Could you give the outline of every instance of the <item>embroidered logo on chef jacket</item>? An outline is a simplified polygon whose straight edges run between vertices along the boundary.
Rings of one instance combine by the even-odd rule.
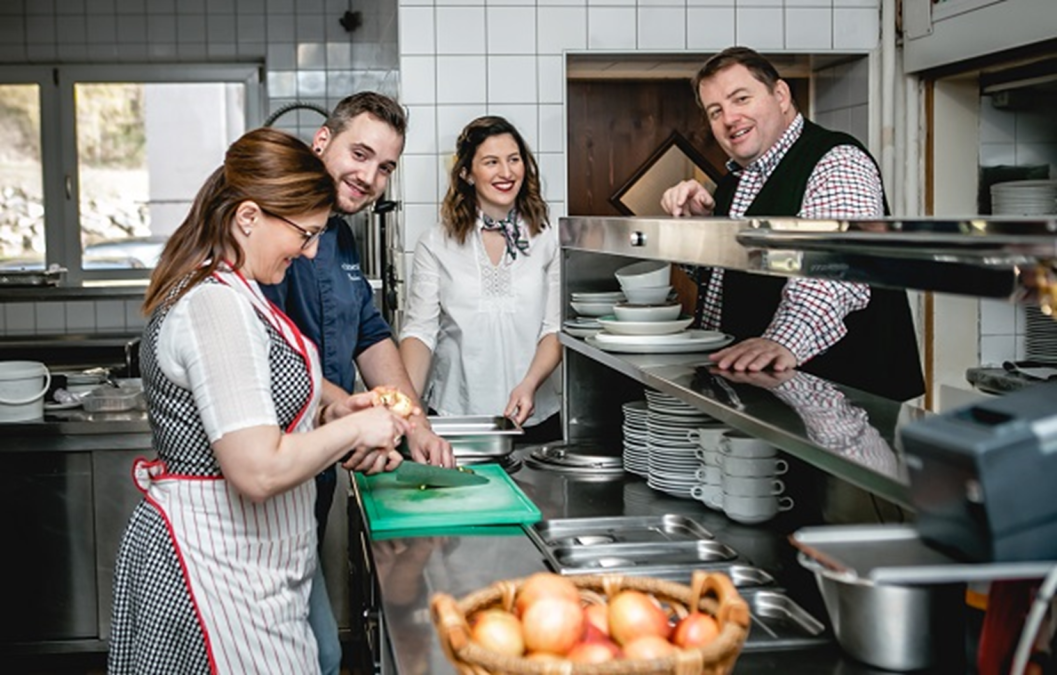
[[[341,265],[342,270],[346,273],[349,280],[355,282],[362,279],[362,272],[360,264],[356,263],[349,263],[343,262]]]

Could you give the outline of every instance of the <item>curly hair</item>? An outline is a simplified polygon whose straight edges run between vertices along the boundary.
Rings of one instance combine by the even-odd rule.
[[[214,171],[199,190],[186,218],[168,240],[151,277],[143,306],[144,313],[148,314],[161,305],[173,303],[195,284],[214,272],[228,255],[235,255],[234,265],[237,269],[243,265],[244,254],[233,233],[231,225],[240,203],[253,200],[262,210],[282,216],[292,216],[334,207],[336,200],[336,187],[322,160],[302,141],[284,132],[271,128],[259,128],[246,133],[229,147],[222,165]],[[183,283],[190,274],[190,280],[170,297],[170,293]]]
[[[457,141],[456,153],[449,179],[449,187],[441,207],[441,217],[448,235],[462,244],[475,227],[478,209],[476,188],[465,179],[471,173],[473,161],[478,148],[488,138],[509,133],[516,142],[525,168],[525,176],[515,203],[519,215],[525,221],[532,236],[536,236],[550,224],[548,207],[541,195],[538,165],[519,131],[506,119],[496,116],[484,116],[471,121],[462,131]]]

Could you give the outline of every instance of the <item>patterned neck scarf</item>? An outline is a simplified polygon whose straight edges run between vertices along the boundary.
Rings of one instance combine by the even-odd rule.
[[[492,231],[501,231],[506,245],[506,249],[511,261],[516,260],[519,251],[527,254],[529,243],[524,228],[519,226],[516,207],[507,214],[506,218],[497,221],[481,211],[482,229]]]

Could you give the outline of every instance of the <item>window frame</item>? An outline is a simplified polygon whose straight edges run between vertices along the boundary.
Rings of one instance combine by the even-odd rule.
[[[189,63],[185,64],[117,64],[0,66],[0,84],[37,84],[40,92],[41,151],[45,240],[45,267],[55,264],[67,269],[63,286],[82,286],[85,282],[132,281],[149,279],[151,269],[112,269],[84,270],[82,260],[80,206],[78,178],[80,174],[77,155],[76,114],[74,91],[77,84],[138,83],[199,83],[222,82],[246,85],[244,118],[246,130],[254,128],[262,124],[265,95],[262,74],[263,65],[257,63],[212,64]]]

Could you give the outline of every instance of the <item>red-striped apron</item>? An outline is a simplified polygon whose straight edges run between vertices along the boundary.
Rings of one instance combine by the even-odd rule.
[[[317,560],[314,506],[316,491],[313,479],[257,505],[249,501],[223,478],[168,474],[162,463],[139,460],[132,469],[135,483],[166,520],[205,638],[213,673],[319,673],[317,645],[307,620],[309,594]],[[320,368],[315,348],[306,341],[294,325],[237,272],[218,272],[215,277],[248,297],[259,311],[305,359],[313,374],[313,391],[305,406],[286,432],[310,431],[319,397]]]

